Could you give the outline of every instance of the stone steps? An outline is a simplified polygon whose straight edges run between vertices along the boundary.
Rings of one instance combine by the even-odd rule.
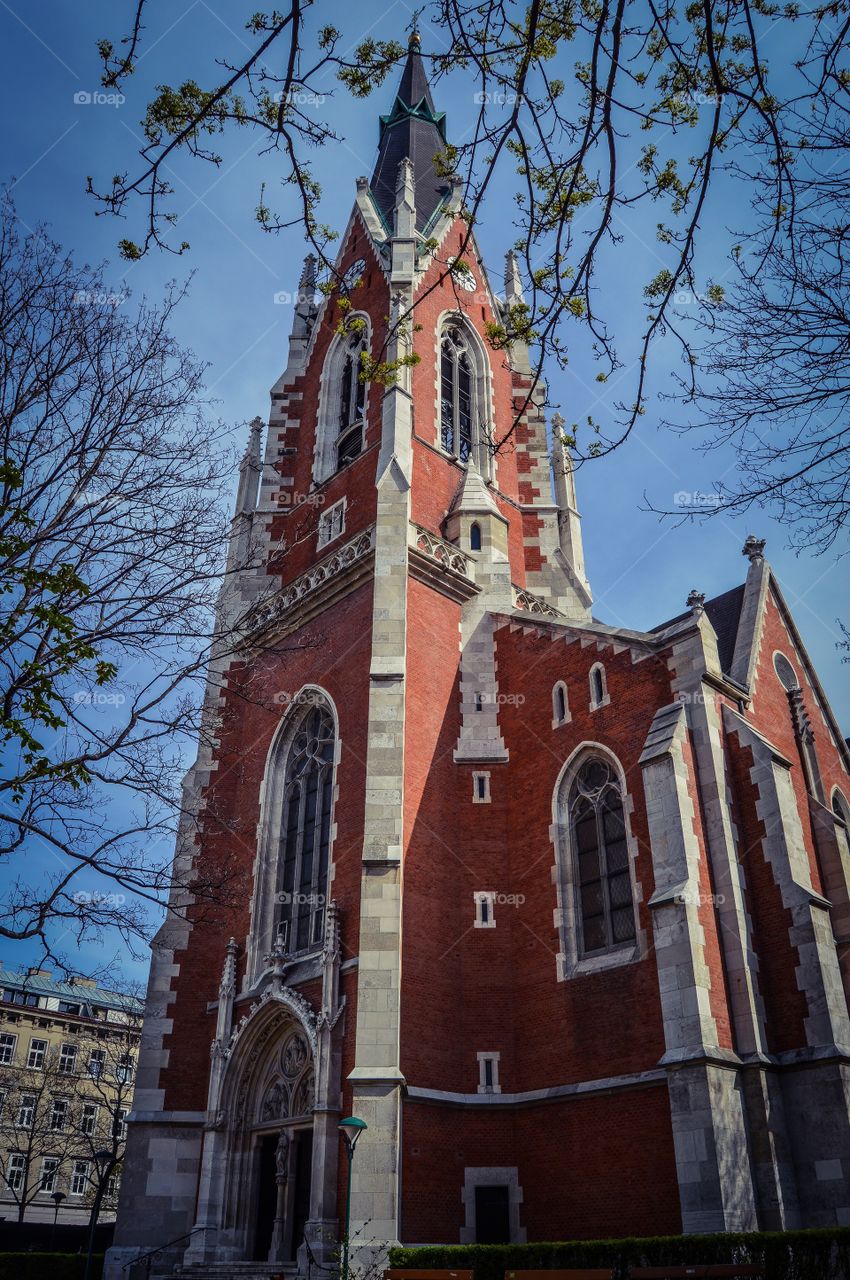
[[[174,1274],[175,1280],[233,1280],[297,1280],[298,1272],[297,1265],[293,1263],[268,1263],[247,1261],[245,1262],[216,1262],[192,1264],[184,1268],[178,1269]]]

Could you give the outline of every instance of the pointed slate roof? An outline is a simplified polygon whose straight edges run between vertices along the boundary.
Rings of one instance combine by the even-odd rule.
[[[468,514],[483,513],[494,514],[503,519],[500,512],[475,463],[474,459],[470,458],[463,476],[448,511],[449,516],[462,512]]]
[[[412,162],[414,174],[417,230],[422,231],[442,201],[448,188],[446,180],[438,176],[433,165],[434,156],[445,149],[445,115],[436,111],[419,49],[421,43],[417,32],[410,37],[407,59],[391,113],[380,116],[380,132],[378,156],[371,182],[372,195],[388,227],[392,228],[396,186],[399,164],[406,158]]]
[[[728,676],[731,671],[745,588],[742,584],[722,594],[705,601],[705,612],[717,635],[718,655],[722,672]],[[652,633],[659,632],[676,623],[684,620],[690,616],[689,612],[684,612],[651,629]]]

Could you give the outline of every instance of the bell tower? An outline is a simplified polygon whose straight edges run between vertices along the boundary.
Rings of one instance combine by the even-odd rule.
[[[360,177],[329,290],[321,290],[315,257],[306,257],[295,296],[286,367],[273,385],[265,449],[255,420],[241,468],[222,611],[239,624],[240,652],[217,657],[206,701],[214,725],[186,779],[187,813],[179,843],[181,868],[237,864],[244,896],[210,913],[185,896],[155,942],[138,1098],[110,1279],[142,1249],[193,1232],[186,1258],[194,1265],[245,1259],[303,1263],[302,1237],[316,1257],[327,1257],[337,1218],[338,1118],[352,1113],[366,1122],[354,1166],[351,1212],[360,1247],[401,1239],[401,1116],[406,1092],[419,1078],[420,993],[442,970],[438,930],[421,928],[421,899],[405,897],[409,877],[432,876],[434,904],[452,899],[458,857],[450,842],[457,815],[504,787],[509,759],[494,635],[497,627],[544,617],[586,623],[590,607],[572,477],[558,442],[549,453],[544,392],[522,343],[497,352],[486,333],[523,294],[518,264],[509,254],[501,294],[492,285],[464,209],[464,183],[436,162],[446,143],[446,118],[437,111],[414,33],[391,109],[380,118],[377,161],[371,178]],[[438,795],[440,839],[421,813]],[[274,1221],[262,1219],[262,1204],[277,1206]]]

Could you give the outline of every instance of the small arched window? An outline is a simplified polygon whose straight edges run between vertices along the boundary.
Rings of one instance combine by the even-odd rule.
[[[336,466],[338,470],[359,455],[363,448],[366,389],[366,383],[362,376],[362,354],[365,349],[365,339],[355,332],[348,340],[343,360],[340,380],[338,426],[336,445]]]
[[[607,761],[597,757],[591,757],[581,767],[575,777],[569,797],[569,824],[581,955],[591,955],[634,943],[636,935],[634,905],[621,789],[614,771]]]
[[[470,549],[473,551],[480,551],[482,546],[481,527],[477,522],[473,522],[470,528]]]
[[[600,663],[596,663],[591,669],[589,676],[591,698],[590,705],[591,710],[598,708],[609,701],[607,693],[607,684],[604,666]]]
[[[832,809],[835,816],[842,824],[850,830],[850,817],[848,817],[848,806],[841,793],[837,790],[833,793],[832,802]]]
[[[566,687],[563,681],[559,681],[552,689],[553,728],[560,726],[568,722],[569,718],[569,713]]]
[[[334,722],[329,708],[321,704],[309,706],[293,734],[285,760],[283,808],[277,866],[275,933],[288,953],[302,951],[322,941],[328,878],[335,747]]]

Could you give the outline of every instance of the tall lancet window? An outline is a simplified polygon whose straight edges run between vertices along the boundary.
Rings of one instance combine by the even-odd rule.
[[[352,334],[348,340],[342,364],[339,397],[339,415],[336,448],[336,465],[338,470],[359,455],[363,448],[366,390],[366,383],[361,377],[362,366],[361,355],[365,348],[365,340],[357,334]]]
[[[322,941],[327,891],[332,808],[335,743],[334,721],[329,709],[323,705],[312,705],[300,721],[291,739],[285,761],[283,804],[277,872],[275,933],[289,953],[302,951]]]
[[[474,360],[467,337],[459,326],[451,325],[445,329],[441,342],[441,441],[443,449],[465,463],[472,455],[474,426],[477,412],[477,392]]]
[[[591,756],[579,770],[572,785],[569,802],[570,836],[574,861],[578,921],[581,933],[581,955],[591,955],[627,945],[636,939],[635,917],[622,796],[619,783],[612,768],[601,758]]]
[[[321,484],[360,455],[365,447],[368,383],[363,380],[363,354],[370,350],[370,327],[368,317],[362,312],[348,317],[346,332],[335,335],[329,346],[322,373],[316,432],[313,475],[316,483]]]

